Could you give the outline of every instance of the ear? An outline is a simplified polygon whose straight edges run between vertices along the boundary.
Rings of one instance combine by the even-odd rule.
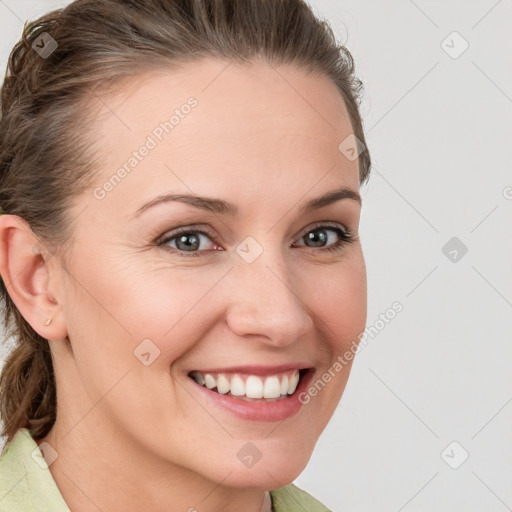
[[[19,216],[4,214],[0,215],[0,274],[9,295],[24,318],[39,335],[50,340],[59,340],[67,337],[67,331],[60,306],[50,290],[50,286],[59,276],[51,275],[50,269],[55,274],[60,267],[56,265],[49,266],[48,263],[52,256],[33,233],[27,222]],[[44,325],[48,319],[52,319],[50,325]]]

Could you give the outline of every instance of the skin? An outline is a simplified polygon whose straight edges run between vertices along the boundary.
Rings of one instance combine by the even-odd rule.
[[[244,66],[211,59],[176,71],[152,72],[119,86],[116,95],[103,96],[93,131],[102,160],[97,186],[103,185],[171,112],[193,95],[199,104],[101,201],[90,190],[77,198],[69,215],[73,220],[73,245],[66,257],[50,257],[22,219],[8,215],[0,216],[0,270],[13,300],[32,327],[51,342],[59,398],[57,420],[46,440],[59,454],[49,468],[71,511],[115,510],[165,512],[197,509],[202,512],[259,511],[265,491],[286,485],[301,473],[342,395],[351,369],[351,362],[298,413],[282,422],[246,421],[201,399],[187,373],[193,369],[242,365],[273,365],[298,361],[309,362],[319,378],[364,330],[366,319],[366,272],[358,232],[361,204],[346,198],[311,213],[299,214],[300,205],[340,186],[359,191],[359,164],[344,157],[337,147],[352,131],[343,98],[329,78],[284,65],[275,68],[260,60]],[[232,201],[240,210],[238,217],[211,213],[179,202],[162,203],[133,218],[138,207],[163,192],[190,193]],[[159,247],[154,240],[173,229],[194,224],[195,229],[210,229],[215,239],[202,236],[199,256],[181,256],[175,242]],[[350,229],[355,240],[330,253],[307,242],[303,235],[326,222]],[[160,355],[147,367],[134,356],[133,350],[147,337],[160,349]],[[254,238],[264,251],[254,262],[248,264],[235,250],[248,235]],[[235,455],[249,441],[256,445],[263,458],[249,469]],[[334,245],[340,238],[329,229],[327,245]]]

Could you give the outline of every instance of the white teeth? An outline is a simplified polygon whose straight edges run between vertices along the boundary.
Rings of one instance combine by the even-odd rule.
[[[267,377],[263,389],[263,396],[266,398],[278,398],[281,394],[280,390],[281,388],[279,380],[277,376]]]
[[[282,395],[286,395],[288,392],[288,376],[285,375],[282,380],[281,382],[280,389],[280,394]]]
[[[288,385],[288,394],[290,395],[294,393],[297,387],[299,379],[299,374],[298,372],[294,372],[294,373],[290,379]]]
[[[217,379],[217,389],[218,393],[222,394],[226,394],[230,389],[230,383],[226,377],[223,374],[219,374],[218,378]]]
[[[245,395],[245,385],[243,381],[240,377],[236,376],[234,376],[231,380],[231,394],[237,396],[241,396]]]
[[[261,378],[254,376],[249,376],[245,384],[245,393],[248,398],[263,398],[263,384]]]
[[[198,371],[192,372],[191,376],[201,385],[205,386],[209,389],[215,389],[220,394],[226,394],[230,392],[235,396],[244,396],[255,399],[276,399],[282,396],[292,395],[296,390],[299,380],[299,371],[296,370],[291,373],[262,377],[254,375],[248,375],[245,380],[240,375],[236,374],[231,376],[220,373],[218,374],[202,374]]]
[[[205,374],[204,379],[206,387],[210,389],[214,388],[217,385],[216,380],[211,374]]]

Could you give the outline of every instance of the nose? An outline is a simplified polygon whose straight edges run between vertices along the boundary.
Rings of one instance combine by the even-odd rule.
[[[279,259],[268,257],[268,252],[266,257],[262,256],[252,263],[238,262],[232,274],[229,292],[230,300],[226,320],[233,333],[241,337],[253,336],[259,338],[268,344],[278,347],[287,346],[307,334],[312,325],[312,319],[308,308],[299,295],[299,291],[294,289],[290,282],[290,274]]]

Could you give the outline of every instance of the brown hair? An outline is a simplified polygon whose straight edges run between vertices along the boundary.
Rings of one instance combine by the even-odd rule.
[[[98,87],[114,86],[120,80],[153,68],[184,64],[209,57],[247,62],[258,56],[273,64],[292,64],[330,77],[338,88],[346,104],[355,136],[366,146],[359,109],[362,82],[354,75],[354,61],[348,50],[337,42],[328,23],[316,17],[304,0],[76,0],[65,8],[53,11],[25,25],[22,37],[12,50],[1,94],[0,143],[0,205],[3,213],[20,216],[29,224],[33,232],[52,253],[64,254],[64,247],[71,242],[70,221],[66,215],[73,199],[91,185],[94,178],[95,160],[90,139],[85,136],[94,119],[86,102]],[[17,343],[6,360],[0,378],[0,415],[4,424],[2,434],[9,442],[19,428],[26,427],[35,439],[43,438],[51,429],[56,417],[56,388],[49,342],[36,333],[16,308],[2,280],[0,290],[4,308],[4,326]],[[359,157],[360,183],[367,181],[370,170],[370,153],[365,149]]]

